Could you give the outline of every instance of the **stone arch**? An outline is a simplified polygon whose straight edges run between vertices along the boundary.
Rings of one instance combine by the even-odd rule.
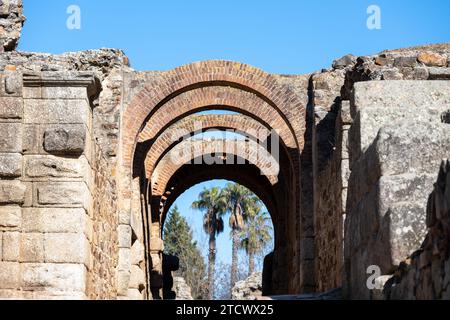
[[[134,150],[136,146],[138,133],[144,128],[147,121],[161,106],[184,92],[203,87],[214,86],[224,86],[235,87],[246,92],[252,92],[273,107],[273,113],[281,114],[296,138],[298,147],[302,149],[304,144],[303,135],[305,128],[305,106],[292,91],[289,87],[280,85],[273,76],[259,69],[244,64],[227,61],[207,61],[185,65],[167,72],[160,79],[147,83],[141,91],[137,94],[128,107],[123,117],[124,129],[123,142],[123,158],[125,166],[131,167]]]
[[[178,169],[195,158],[209,156],[210,154],[231,155],[238,157],[247,161],[253,164],[260,170],[261,174],[266,176],[272,185],[278,184],[278,177],[280,168],[277,159],[272,156],[264,147],[253,141],[236,141],[232,142],[224,140],[208,141],[203,140],[197,141],[192,139],[188,139],[179,144],[163,157],[156,167],[151,178],[152,195],[163,196],[167,188],[168,182]],[[227,159],[222,161],[225,165],[228,160],[235,163],[236,159]]]
[[[284,121],[282,116],[278,112],[273,112],[273,108],[265,101],[261,99],[255,94],[230,87],[212,86],[214,87],[204,87],[185,92],[172,99],[162,106],[149,118],[147,123],[139,135],[139,141],[149,140],[155,137],[157,133],[163,130],[166,124],[172,124],[176,121],[193,112],[211,109],[224,109],[238,112],[246,115],[264,124],[268,127],[278,130],[280,136],[288,147],[293,148],[297,148],[297,142],[288,124]]]
[[[275,294],[299,293],[301,289],[299,249],[301,240],[298,234],[301,229],[300,202],[300,155],[304,146],[305,122],[305,105],[291,88],[274,76],[244,64],[222,61],[207,61],[184,66],[173,70],[152,75],[140,88],[124,111],[121,136],[121,158],[123,181],[131,181],[128,186],[124,184],[121,189],[121,197],[130,205],[123,210],[130,210],[136,222],[136,211],[141,212],[146,245],[150,261],[149,272],[151,292],[159,298],[162,286],[161,278],[164,273],[160,262],[162,253],[162,221],[168,206],[183,189],[194,183],[221,177],[240,182],[261,194],[269,205],[278,236],[273,260],[276,264],[273,278]],[[265,181],[255,170],[273,167],[273,161],[247,162],[240,167],[222,166],[213,172],[211,167],[202,166],[194,170],[182,161],[175,167],[165,157],[182,146],[183,142],[168,140],[171,131],[178,126],[191,130],[191,124],[197,112],[217,109],[236,111],[239,115],[225,116],[206,126],[222,130],[228,128],[246,133],[252,128],[278,129],[283,151],[278,163],[282,173],[268,174]],[[241,159],[251,160],[252,155],[245,155],[243,148],[236,152],[221,152]],[[251,149],[268,151],[252,139],[256,145]],[[210,147],[213,141],[202,141],[198,143]]]
[[[195,134],[214,129],[219,130],[226,130],[231,129],[235,132],[243,135],[255,141],[260,141],[264,143],[271,133],[268,128],[250,117],[243,115],[220,115],[213,114],[209,115],[195,115],[189,116],[177,122],[168,128],[159,136],[155,140],[150,147],[145,160],[145,168],[147,178],[151,178],[152,173],[159,160],[177,144],[183,139],[185,139]]]

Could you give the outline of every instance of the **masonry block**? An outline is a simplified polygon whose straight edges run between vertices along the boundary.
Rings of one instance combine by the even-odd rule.
[[[135,289],[139,289],[145,286],[145,284],[146,280],[144,271],[139,267],[135,265],[132,265],[131,268],[130,280],[129,284],[129,288]]]
[[[20,258],[20,249],[21,233],[19,232],[6,232],[4,233],[3,234],[3,261],[14,262],[19,262]]]
[[[430,122],[441,123],[440,114],[450,108],[450,81],[370,81],[355,83],[352,99],[351,108],[352,117],[360,122],[358,134],[361,140],[361,149],[364,150],[372,143],[379,131],[384,125],[390,124],[396,120],[401,120],[410,119],[411,121]]]
[[[145,258],[145,248],[143,244],[139,241],[135,241],[135,242],[131,248],[131,264],[134,265],[139,265]]]
[[[49,155],[47,156],[25,156],[24,164],[26,177],[34,180],[39,179],[81,178],[83,178],[88,165],[85,158],[76,159],[68,158],[62,158]]]
[[[84,208],[24,208],[22,214],[23,216],[22,231],[30,233],[38,232],[43,233],[78,233],[87,229],[88,222],[86,221],[89,219]]]
[[[119,270],[117,276],[117,292],[119,296],[126,296],[129,287],[130,279],[131,276],[130,271],[125,271]]]
[[[85,182],[53,182],[47,183],[41,182],[43,183],[36,183],[36,193],[35,206],[45,206],[80,207],[84,207],[88,209],[90,201],[90,194]]]
[[[127,225],[119,225],[117,229],[118,235],[118,240],[119,238],[118,244],[119,242],[119,248],[131,248],[132,235],[132,231],[131,226]]]
[[[73,263],[84,264],[89,268],[90,260],[90,246],[86,236],[82,233],[75,234],[45,234],[44,239],[45,262],[54,263]]]
[[[16,262],[0,262],[0,289],[16,289],[20,287],[20,278],[21,274],[20,269],[20,264]]]
[[[15,71],[5,71],[2,78],[2,87],[0,91],[2,95],[7,96],[11,96],[20,97],[22,96],[23,84],[23,77],[22,73]]]
[[[0,152],[17,153],[22,153],[22,125],[19,123],[0,123]]]
[[[23,266],[23,284],[24,290],[54,290],[70,292],[85,292],[86,288],[86,280],[87,272],[86,267],[82,264],[60,264],[44,263],[46,264],[38,263],[25,263]]]
[[[0,100],[0,119],[14,121],[22,119],[23,115],[23,100],[22,98],[12,97],[1,97]]]
[[[20,207],[16,206],[0,206],[0,231],[10,231],[18,229],[20,229],[22,222],[22,211]]]
[[[64,126],[58,126],[51,128],[47,129],[44,134],[44,148],[46,152],[53,154],[66,154],[81,155],[85,151],[86,145],[86,127],[83,125],[68,125]]]
[[[131,263],[131,249],[124,248],[120,248],[119,251],[118,260],[118,270],[121,271],[127,271],[130,269]]]
[[[41,233],[23,233],[21,238],[20,257],[20,262],[26,262],[30,263],[35,262],[44,262],[44,235]]]
[[[0,178],[13,178],[20,177],[22,173],[22,155],[20,154],[0,154]]]
[[[87,125],[91,114],[90,107],[87,100],[66,100],[60,99],[58,100],[24,99],[24,124],[66,124],[83,123]]]
[[[25,194],[27,189],[26,185],[18,181],[0,181],[0,204],[24,204],[25,200]]]

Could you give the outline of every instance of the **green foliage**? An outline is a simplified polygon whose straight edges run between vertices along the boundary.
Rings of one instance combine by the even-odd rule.
[[[208,299],[211,300],[214,298],[214,283],[215,273],[216,251],[216,236],[223,232],[224,228],[223,216],[226,212],[227,205],[226,200],[221,191],[220,188],[215,187],[210,189],[203,189],[205,190],[199,194],[199,199],[192,204],[192,208],[199,210],[204,212],[203,226],[205,233],[209,235],[208,273]]]
[[[193,239],[193,233],[186,220],[180,213],[176,205],[169,214],[169,218],[165,224],[164,233],[165,253],[176,256],[180,259],[180,268],[176,275],[183,277],[191,288],[193,299],[206,299],[206,285],[205,280],[206,272],[206,268],[203,256],[198,248],[197,244]]]
[[[199,194],[199,199],[192,204],[192,208],[199,210],[204,212],[203,227],[206,234],[216,236],[223,232],[224,226],[223,216],[226,212],[227,205],[226,200],[223,195],[219,187],[215,187],[210,189],[205,189]]]
[[[247,212],[246,226],[240,233],[240,248],[245,250],[245,251],[249,257],[249,275],[254,272],[254,257],[265,249],[272,240],[272,234],[271,219],[268,213],[263,211],[261,206],[259,203],[255,203]]]

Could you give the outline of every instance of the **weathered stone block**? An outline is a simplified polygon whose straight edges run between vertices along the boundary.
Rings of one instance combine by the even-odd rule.
[[[383,74],[382,79],[387,81],[388,80],[403,80],[403,74],[399,72],[400,71],[396,68],[392,68],[394,69],[388,69],[383,71]]]
[[[342,69],[352,65],[356,62],[356,57],[350,54],[348,54],[334,61],[332,67],[335,69]]]
[[[44,262],[44,235],[40,233],[24,233],[21,238],[20,259],[21,262]]]
[[[130,277],[131,275],[129,270],[127,271],[123,271],[119,270],[117,276],[117,292],[119,296],[126,296],[129,287]]]
[[[131,221],[131,217],[130,212],[125,210],[121,210],[120,212],[119,210],[119,224],[130,225]]]
[[[22,213],[23,217],[22,230],[29,233],[35,232],[46,233],[77,233],[81,232],[87,228],[87,224],[88,216],[83,208],[25,208]]]
[[[90,245],[83,233],[79,233],[77,234],[45,234],[44,239],[45,262],[56,263],[77,263],[84,264],[89,268],[90,256]]]
[[[118,261],[118,270],[121,271],[128,271],[130,270],[131,262],[131,249],[121,248],[119,250]]]
[[[27,177],[35,179],[44,178],[82,178],[84,174],[83,170],[87,170],[86,158],[75,159],[55,157],[53,156],[25,156],[25,173]]]
[[[14,262],[18,262],[20,257],[20,242],[21,234],[18,232],[6,232],[4,233],[3,234],[3,261]]]
[[[404,112],[416,107],[421,109],[432,106],[449,106],[450,102],[450,82],[446,81],[369,81],[355,83],[352,99],[352,115],[354,118],[354,112],[364,108],[383,107],[388,108],[401,108]],[[418,116],[414,112],[412,116]]]
[[[397,67],[412,67],[416,66],[417,62],[417,57],[405,57],[401,56],[403,57],[398,57],[394,59],[394,66]]]
[[[391,258],[394,265],[398,265],[408,257],[409,255],[420,247],[426,236],[427,230],[425,222],[426,216],[424,205],[417,205],[413,203],[404,202],[397,205],[392,205],[389,212],[390,220],[389,232],[387,234],[391,234],[390,241]]]
[[[22,119],[23,113],[23,100],[22,98],[10,97],[4,97],[0,98],[0,119],[15,120],[17,120]]]
[[[164,244],[162,239],[160,238],[155,237],[150,239],[150,251],[156,252],[161,251],[161,252],[164,251]]]
[[[68,125],[64,126],[59,126],[46,130],[44,134],[44,148],[46,152],[54,154],[70,154],[79,155],[83,153],[85,149],[86,145],[86,127],[83,125]]]
[[[29,124],[23,124],[23,137],[22,144],[23,154],[39,154],[42,147],[43,141],[43,132],[41,135],[40,131],[41,129],[39,125]]]
[[[132,265],[131,268],[130,280],[129,284],[129,288],[136,289],[144,288],[146,280],[144,271],[139,267],[135,265]]]
[[[90,107],[86,100],[56,100],[24,99],[24,123],[29,124],[75,124],[73,123],[87,124],[90,116]]]
[[[119,225],[117,229],[118,235],[118,240],[119,248],[131,248],[132,234],[131,226],[127,225]]]
[[[0,154],[0,177],[1,177],[11,178],[20,177],[22,172],[22,155],[20,154]]]
[[[446,55],[442,55],[434,52],[423,52],[418,55],[418,61],[426,65],[426,66],[430,66],[445,67],[447,63],[447,57]]]
[[[86,210],[89,203],[89,198],[90,196],[88,188],[84,182],[56,182],[52,183],[40,183],[36,184],[36,195],[37,197],[35,205],[40,206],[59,206],[80,207],[84,206]]]
[[[22,73],[16,71],[12,71],[6,70],[3,75],[2,81],[3,87],[1,91],[3,95],[11,96],[20,97],[22,96],[23,82],[23,78]]]
[[[432,67],[434,68],[429,68],[429,79],[432,80],[450,80],[450,68],[438,68]]]
[[[22,153],[22,125],[19,123],[0,123],[0,152],[11,152]]]
[[[86,276],[87,274],[85,265],[79,264],[54,264],[46,263],[44,264],[23,264],[23,284],[24,290],[31,290],[54,289],[69,292],[74,291],[85,292],[86,288]]]
[[[13,207],[2,207],[4,206],[0,207],[0,231],[10,230],[14,230],[20,228],[22,220],[22,215],[21,208],[12,206]]]
[[[88,96],[86,87],[54,87],[50,86],[48,87],[43,87],[41,91],[41,98],[46,99],[63,99],[72,100],[74,99],[83,101],[87,101]]]
[[[139,265],[145,258],[145,248],[141,242],[139,241],[135,241],[135,242],[131,248],[131,264],[134,265]]]
[[[21,274],[20,269],[20,265],[19,263],[11,262],[0,262],[0,289],[16,289],[20,287],[20,278]]]
[[[25,185],[19,181],[0,181],[0,204],[23,204],[25,201],[25,194],[27,189]]]
[[[143,294],[137,289],[128,289],[127,294],[127,298],[130,300],[136,301],[143,300],[144,298]]]
[[[419,174],[428,173],[435,174],[438,170],[442,159],[447,157],[450,149],[450,127],[441,123],[433,123],[427,122],[402,120],[386,126],[381,129],[375,142],[379,160],[382,165],[382,171],[383,175],[396,175],[406,173]]]

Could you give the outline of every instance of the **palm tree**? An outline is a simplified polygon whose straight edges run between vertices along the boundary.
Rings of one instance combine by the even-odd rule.
[[[272,239],[272,233],[271,235],[272,228],[270,223],[271,219],[268,213],[263,211],[260,204],[257,204],[250,207],[250,209],[247,213],[247,220],[245,229],[240,232],[240,248],[245,250],[249,259],[249,276],[253,274],[255,269],[255,255],[263,251]]]
[[[257,200],[256,196],[248,189],[238,184],[233,183],[229,183],[223,191],[225,197],[227,202],[227,209],[230,213],[230,218],[229,223],[232,235],[232,259],[230,279],[230,286],[232,290],[237,281],[239,240],[240,242],[239,232],[245,227],[246,212],[250,206],[254,205]]]
[[[203,220],[203,226],[204,230],[209,236],[208,274],[208,299],[211,300],[214,298],[214,279],[215,271],[216,249],[216,236],[223,232],[224,226],[223,216],[226,212],[226,201],[220,189],[216,187],[209,189],[203,189],[205,190],[199,194],[199,199],[192,204],[192,208],[205,212]]]

